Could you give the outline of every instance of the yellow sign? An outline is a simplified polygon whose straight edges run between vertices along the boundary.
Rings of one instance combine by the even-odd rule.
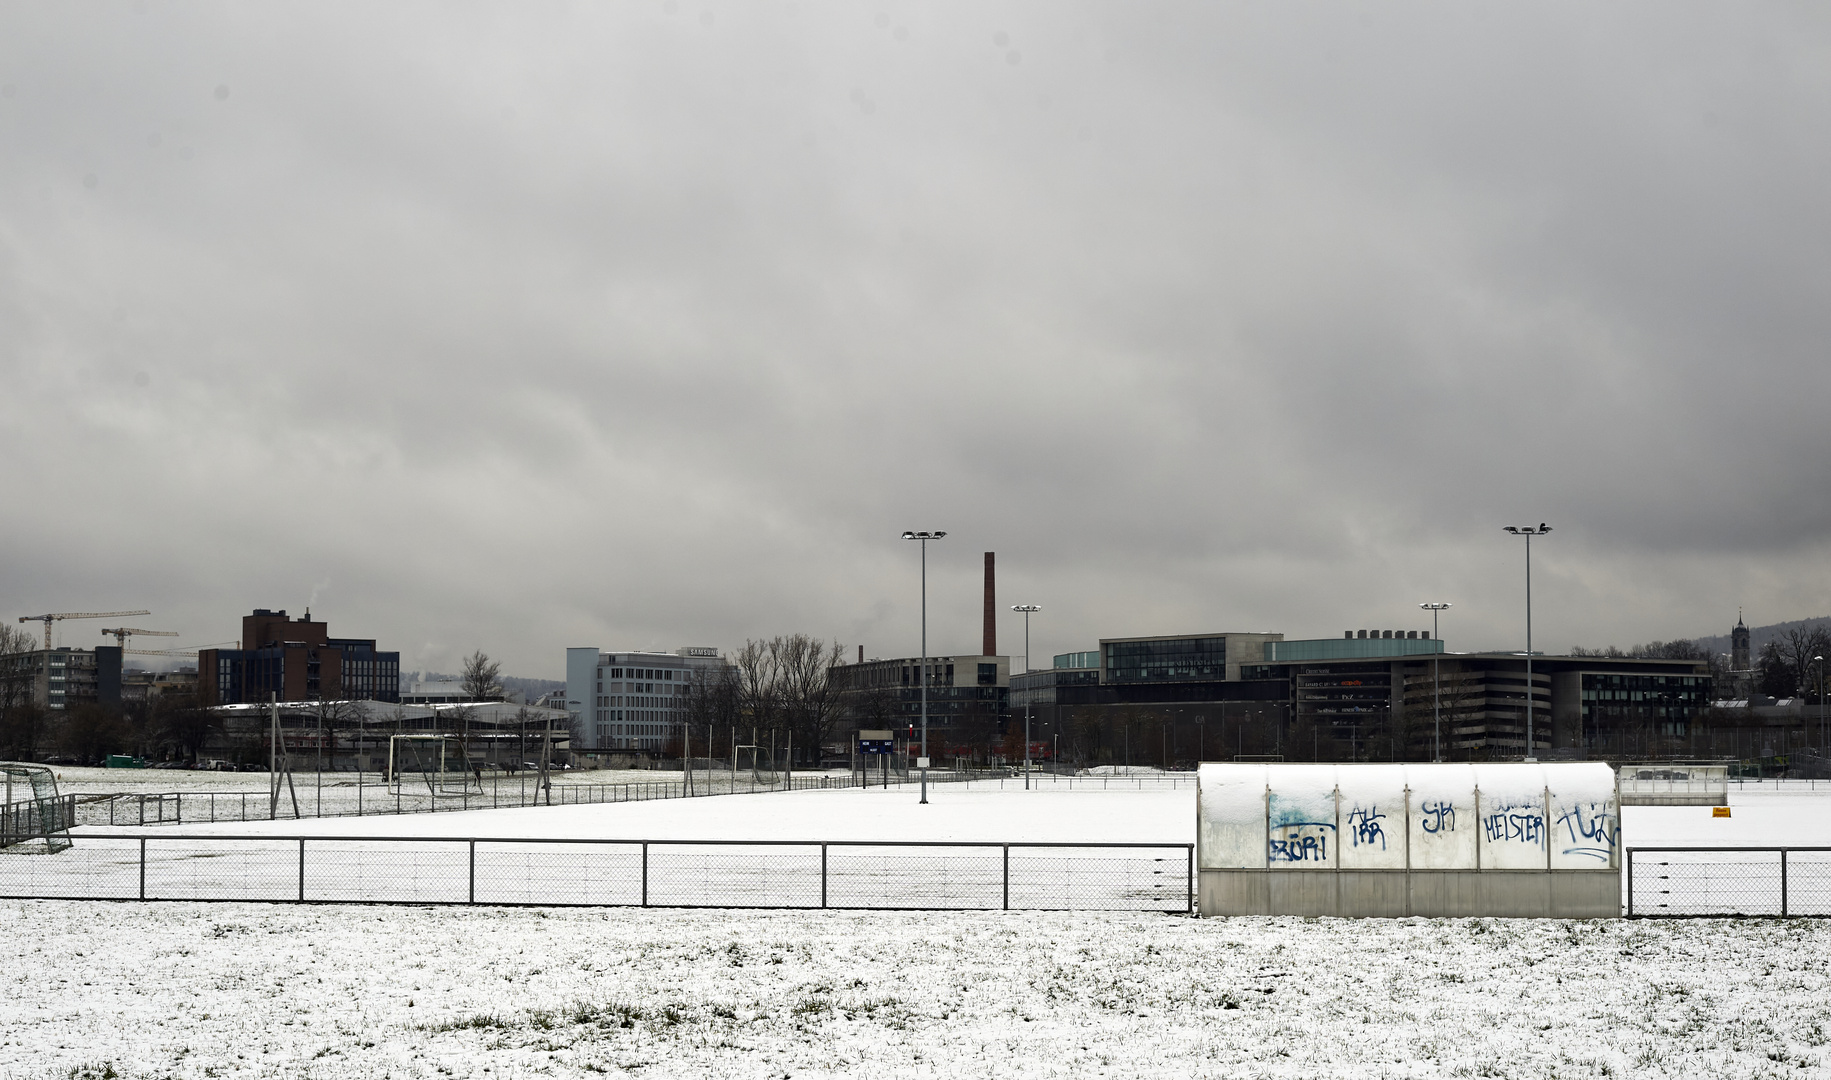
[[[1718,807],[1713,807],[1713,818],[1727,818],[1731,817],[1731,808],[1727,806],[1720,806]]]

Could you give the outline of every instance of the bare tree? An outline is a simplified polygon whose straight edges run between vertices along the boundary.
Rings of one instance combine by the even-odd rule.
[[[463,661],[461,687],[467,701],[477,702],[500,700],[503,692],[499,682],[500,664],[491,660],[483,651],[479,650]]]
[[[33,699],[34,670],[30,654],[38,648],[36,637],[11,625],[0,624],[0,754],[20,760],[30,760],[37,756],[43,733],[43,711]]]
[[[150,727],[155,738],[178,753],[180,758],[195,763],[200,752],[213,736],[222,733],[223,725],[220,715],[204,703],[198,691],[158,695],[150,704]]]
[[[817,763],[843,712],[841,694],[830,671],[842,661],[846,649],[838,642],[824,643],[803,633],[773,639],[770,643],[778,685],[778,695],[788,727],[794,732],[796,747],[804,750]]]
[[[747,640],[744,646],[733,657],[735,685],[739,712],[743,720],[758,730],[766,730],[778,725],[780,709],[776,655],[769,642]]]
[[[1778,655],[1791,675],[1795,693],[1801,693],[1816,687],[1818,679],[1818,665],[1815,658],[1831,652],[1831,638],[1822,627],[1794,627],[1776,642]]]

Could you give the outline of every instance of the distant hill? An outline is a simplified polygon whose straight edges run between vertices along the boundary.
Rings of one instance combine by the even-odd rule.
[[[1791,630],[1822,627],[1831,632],[1831,615],[1761,626],[1750,626],[1751,645],[1750,652],[1751,658],[1758,657],[1767,641],[1783,637]],[[1726,632],[1720,635],[1692,638],[1697,645],[1711,654],[1728,653],[1731,648],[1731,636]]]

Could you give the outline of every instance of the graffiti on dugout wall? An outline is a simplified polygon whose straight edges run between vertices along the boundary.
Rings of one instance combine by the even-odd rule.
[[[1379,813],[1376,806],[1364,807],[1357,806],[1348,814],[1349,834],[1354,847],[1377,845],[1382,851],[1386,849],[1386,836],[1382,824],[1386,816]]]
[[[1541,806],[1531,803],[1498,806],[1483,814],[1482,821],[1488,843],[1514,842],[1543,847],[1546,840],[1544,815]]]
[[[1326,862],[1329,858],[1330,838],[1336,828],[1332,823],[1318,822],[1288,822],[1273,827],[1269,840],[1268,858],[1271,863],[1305,863]]]
[[[1562,842],[1567,835],[1570,846],[1562,849],[1562,854],[1592,857],[1606,862],[1611,858],[1619,840],[1619,824],[1606,803],[1591,802],[1570,806],[1557,819]]]
[[[1420,805],[1420,828],[1424,833],[1433,835],[1455,831],[1456,817],[1453,804],[1448,801],[1439,801],[1423,800]]]

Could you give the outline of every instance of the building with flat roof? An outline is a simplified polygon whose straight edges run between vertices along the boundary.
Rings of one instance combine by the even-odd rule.
[[[256,609],[243,620],[240,649],[202,649],[198,655],[199,691],[215,704],[260,703],[275,697],[284,701],[339,699],[399,702],[399,653],[379,651],[375,639],[330,638],[326,622],[312,620],[310,613],[290,620],[285,610]]]
[[[1048,745],[1059,735],[1065,752],[1084,760],[1168,765],[1218,757],[1280,757],[1292,760],[1422,760],[1433,755],[1441,710],[1442,751],[1447,760],[1492,759],[1526,755],[1526,701],[1532,700],[1534,754],[1627,755],[1643,753],[1650,740],[1685,740],[1708,705],[1712,679],[1706,661],[1583,656],[1533,656],[1530,685],[1523,653],[1451,653],[1427,631],[1358,631],[1335,638],[1288,640],[1277,634],[1224,634],[1104,639],[1096,652],[1062,654],[1055,668],[1013,676],[1010,700],[1014,714],[1029,706],[1037,739]]]
[[[41,708],[53,712],[63,712],[90,704],[117,710],[123,701],[122,647],[116,646],[98,646],[90,649],[63,647],[33,650],[0,657],[5,668],[0,677],[10,684],[27,688],[24,695]]]
[[[1011,686],[1010,657],[995,655],[955,655],[928,657],[927,701],[929,752],[932,758],[976,757],[1004,735]],[[920,737],[923,663],[919,657],[881,659],[874,658],[830,668],[830,675],[852,727],[894,730],[901,741]]]
[[[729,665],[715,647],[683,647],[672,653],[646,651],[604,652],[594,647],[567,648],[567,708],[577,719],[578,731],[572,748],[590,764],[609,754],[661,753],[688,717],[688,696],[696,679],[721,677]]]

